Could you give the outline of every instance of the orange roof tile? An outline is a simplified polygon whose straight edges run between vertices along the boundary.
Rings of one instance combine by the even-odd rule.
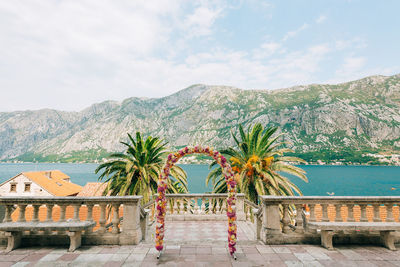
[[[50,171],[23,172],[22,174],[26,177],[34,182],[39,185],[47,191],[55,196],[72,196],[78,194],[82,189],[82,187],[78,185],[63,179],[69,179],[69,176],[65,174],[58,170],[52,170]]]
[[[102,196],[105,189],[107,185],[106,183],[94,182],[90,182],[88,183],[87,183],[77,195],[77,196],[81,197],[96,196]]]

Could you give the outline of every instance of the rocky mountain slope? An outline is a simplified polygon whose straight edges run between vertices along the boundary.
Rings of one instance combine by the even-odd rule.
[[[21,111],[0,113],[0,160],[20,159],[25,160],[43,160],[56,161],[69,159],[87,161],[101,158],[109,152],[121,150],[120,140],[126,140],[126,133],[140,131],[147,135],[160,136],[169,141],[171,146],[176,147],[192,144],[208,144],[218,148],[231,145],[230,129],[236,130],[238,123],[247,124],[255,122],[279,126],[282,132],[286,132],[285,140],[290,142],[297,153],[303,153],[323,150],[384,151],[393,153],[400,151],[400,74],[388,77],[374,76],[355,81],[334,85],[307,85],[278,90],[242,90],[237,88],[222,86],[194,85],[169,96],[156,99],[129,98],[121,102],[109,101],[93,105],[81,112],[66,112],[54,110]]]

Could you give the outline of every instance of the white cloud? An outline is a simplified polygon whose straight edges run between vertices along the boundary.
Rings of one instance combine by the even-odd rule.
[[[217,18],[221,15],[222,11],[220,8],[216,9],[210,8],[205,6],[201,6],[196,8],[193,13],[187,16],[184,22],[184,26],[190,37],[191,36],[196,36],[194,37],[209,35],[212,33],[212,27]]]
[[[335,45],[336,49],[340,50],[349,49],[360,49],[368,47],[366,42],[363,38],[359,37],[354,37],[354,38],[346,40],[337,40],[335,41]]]
[[[253,53],[254,58],[259,59],[267,58],[277,53],[279,53],[283,51],[282,46],[280,43],[272,41],[268,41],[268,42],[263,43],[260,47],[254,50]]]
[[[321,15],[314,21],[318,24],[323,23],[327,18],[327,16],[323,15]]]
[[[283,38],[283,41],[287,41],[289,39],[294,37],[300,33],[302,31],[308,28],[310,26],[306,23],[305,22],[302,26],[297,29],[296,30],[287,32]]]
[[[161,97],[196,83],[233,85],[242,88],[264,88],[271,89],[317,82],[317,77],[329,58],[336,52],[361,46],[363,39],[305,44],[289,49],[285,42],[271,37],[261,44],[254,43],[252,48],[240,48],[242,44],[229,46],[219,40],[198,49],[193,48],[192,44],[215,38],[215,28],[219,19],[226,15],[227,9],[233,8],[224,1],[196,1],[195,6],[188,7],[186,1],[132,1],[116,2],[83,0],[79,1],[35,0],[28,1],[0,1],[0,86],[2,101],[1,111],[5,110],[51,108],[71,110],[83,109],[93,103],[109,99],[120,100],[132,96]],[[344,76],[345,72],[362,73],[366,59],[353,56],[346,59],[336,74],[338,78]],[[300,28],[285,35],[285,40],[293,37],[310,26],[305,23]]]

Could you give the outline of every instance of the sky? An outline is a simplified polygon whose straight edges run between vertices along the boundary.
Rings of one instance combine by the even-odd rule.
[[[79,111],[93,104],[107,100],[121,100],[131,97],[164,97],[194,84],[227,85],[245,89],[275,89],[311,83],[340,83],[372,75],[391,75],[400,73],[400,0],[327,0],[249,1],[199,0],[194,1],[180,0],[157,1],[107,0],[14,0],[0,2],[0,111],[31,110],[47,108],[70,111]]]

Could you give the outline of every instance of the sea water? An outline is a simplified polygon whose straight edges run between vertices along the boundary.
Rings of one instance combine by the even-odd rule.
[[[314,195],[325,196],[329,195],[344,196],[400,196],[400,167],[394,166],[317,166],[303,165],[301,166],[307,173],[308,183],[303,182],[298,178],[292,176],[288,176],[301,190],[304,195]],[[80,185],[84,185],[88,182],[97,182],[99,175],[94,173],[94,169],[99,165],[95,164],[43,163],[0,163],[0,183],[5,181],[21,172],[47,170],[60,170],[70,176],[72,182]],[[205,181],[209,171],[208,165],[192,164],[180,165],[187,173],[188,177],[188,188],[191,193],[203,193],[212,191],[212,185],[206,186]]]

